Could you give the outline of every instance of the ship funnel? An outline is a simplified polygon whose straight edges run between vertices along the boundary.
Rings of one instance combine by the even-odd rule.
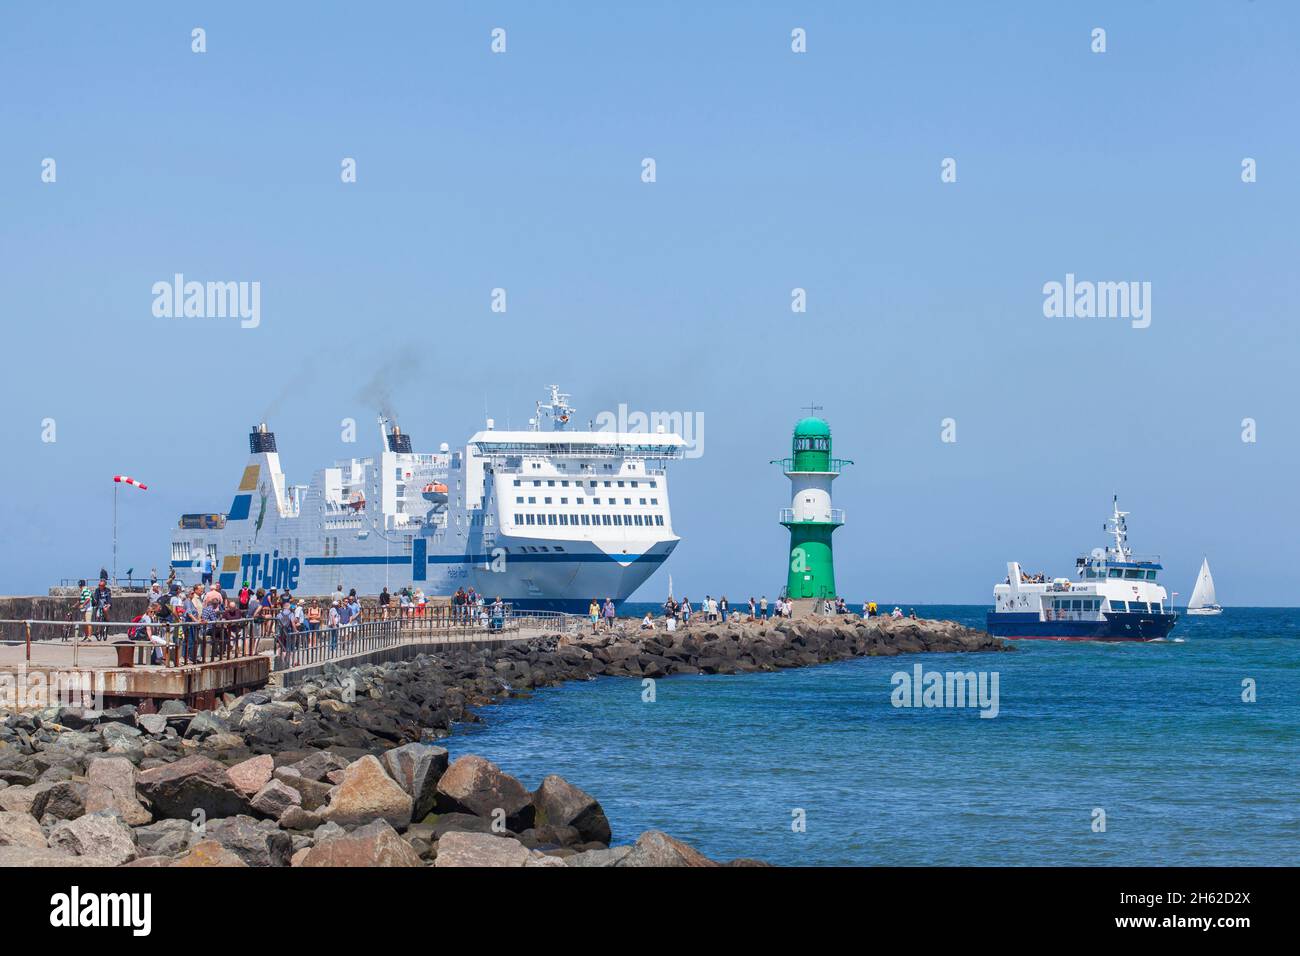
[[[277,451],[274,433],[270,431],[265,423],[260,423],[252,428],[249,438],[250,448],[250,453],[255,454]]]
[[[410,436],[402,433],[399,426],[394,425],[392,430],[387,437],[388,448],[391,452],[408,454],[412,453],[412,445]]]

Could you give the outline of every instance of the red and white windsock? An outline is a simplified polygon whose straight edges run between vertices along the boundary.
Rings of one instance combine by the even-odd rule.
[[[116,483],[123,483],[137,487],[141,490],[147,490],[148,486],[140,481],[124,475],[115,475],[112,480]]]

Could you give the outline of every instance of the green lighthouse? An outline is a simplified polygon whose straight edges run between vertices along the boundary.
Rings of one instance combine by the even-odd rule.
[[[832,507],[831,485],[844,466],[852,464],[850,460],[833,458],[830,426],[824,419],[810,416],[797,421],[793,432],[791,457],[772,461],[781,465],[792,486],[791,507],[781,510],[780,523],[790,530],[790,550],[787,595],[790,599],[811,598],[833,598],[837,595],[834,577],[832,534],[844,521],[844,512]],[[809,406],[809,412],[821,411],[818,406]]]

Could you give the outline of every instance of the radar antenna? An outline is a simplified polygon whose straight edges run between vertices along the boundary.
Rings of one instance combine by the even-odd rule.
[[[537,401],[536,406],[537,414],[532,424],[534,431],[541,431],[541,420],[544,413],[552,419],[552,429],[558,431],[566,430],[575,410],[569,403],[570,394],[560,392],[558,385],[548,385],[550,401],[546,402]]]

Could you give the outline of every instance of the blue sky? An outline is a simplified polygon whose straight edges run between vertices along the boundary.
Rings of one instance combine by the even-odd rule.
[[[0,379],[0,432],[11,496],[0,514],[0,592],[40,592],[60,577],[92,573],[110,560],[112,473],[135,474],[152,488],[122,495],[120,568],[162,566],[178,513],[226,508],[245,456],[247,426],[269,414],[290,478],[368,447],[341,444],[339,420],[354,416],[368,442],[375,410],[363,387],[381,368],[404,368],[391,397],[418,446],[463,442],[488,415],[521,423],[549,381],[571,390],[581,421],[617,406],[704,414],[705,454],[672,470],[674,524],[684,540],[666,568],[689,595],[775,593],[784,581],[788,484],[769,460],[784,455],[801,405],[824,405],[838,454],[857,460],[835,486],[849,523],[836,535],[839,589],[853,600],[986,602],[1008,559],[1060,574],[1097,544],[1113,492],[1130,511],[1134,549],[1163,555],[1171,588],[1188,596],[1202,554],[1209,554],[1224,604],[1300,604],[1295,481],[1299,458],[1296,252],[1300,14],[1291,3],[1151,3],[428,3],[355,5],[5,4],[0,15],[0,265],[8,362]],[[194,279],[260,281],[262,325],[153,317],[151,285],[179,271]],[[1065,278],[1152,282],[1152,326],[1134,330],[1126,320],[1044,318],[1042,285]],[[489,311],[491,288],[507,289],[508,312]],[[808,53],[790,52],[792,28],[807,29]],[[340,183],[342,158],[357,159],[358,182]],[[507,30],[507,53],[489,52],[492,28]],[[792,288],[807,289],[807,313],[790,312]],[[944,157],[957,159],[957,183],[939,182]],[[207,53],[190,52],[193,27],[207,30]],[[1090,52],[1092,28],[1106,28],[1107,52]],[[1258,182],[1241,182],[1242,158],[1258,161]],[[640,181],[642,158],[656,159],[657,183]],[[41,182],[43,158],[57,160],[57,183]],[[957,442],[939,440],[945,417],[956,419]],[[1258,441],[1240,440],[1245,417],[1257,420]],[[56,420],[57,442],[42,442],[43,419]],[[664,593],[663,570],[637,596]]]

